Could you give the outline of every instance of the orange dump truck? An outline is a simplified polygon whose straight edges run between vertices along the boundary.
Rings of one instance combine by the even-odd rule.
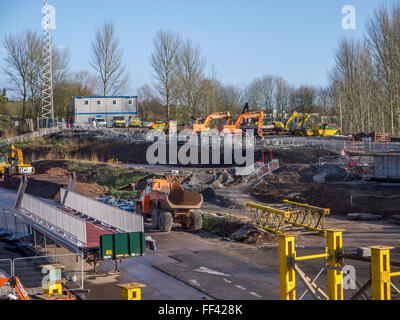
[[[184,229],[198,230],[202,228],[202,217],[200,213],[192,210],[199,209],[203,202],[203,198],[201,194],[197,192],[188,191],[184,190],[180,183],[173,182],[169,179],[149,179],[146,186],[139,199],[136,200],[136,212],[143,215],[144,220],[151,218],[153,228],[158,229],[164,232],[170,232],[173,222],[180,223]]]

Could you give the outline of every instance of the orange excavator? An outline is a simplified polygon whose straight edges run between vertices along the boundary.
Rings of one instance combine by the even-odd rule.
[[[193,131],[196,132],[201,132],[210,131],[210,127],[209,126],[212,119],[230,118],[231,116],[229,111],[225,111],[227,112],[221,112],[213,113],[209,115],[204,119],[200,118],[196,119],[192,126]]]
[[[0,278],[0,289],[6,283],[10,283],[10,286],[14,288],[16,291],[21,301],[22,300],[31,300],[29,296],[23,286],[18,277],[14,276],[15,277],[5,278]]]
[[[240,114],[236,120],[237,121],[233,121],[233,119],[228,119],[225,125],[220,129],[224,133],[243,133],[243,130],[250,129],[254,129],[256,134],[261,137],[263,136],[263,123],[264,111],[254,111]],[[256,121],[250,121],[254,119]]]

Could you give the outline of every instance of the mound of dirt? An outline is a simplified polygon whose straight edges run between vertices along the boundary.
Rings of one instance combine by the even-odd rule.
[[[277,236],[262,230],[253,225],[247,224],[249,223],[243,221],[224,217],[225,218],[213,218],[217,221],[213,226],[211,232],[220,236],[229,238],[233,240],[251,245],[258,245],[273,244],[277,242]]]
[[[28,178],[28,184],[26,189],[26,193],[34,195],[40,197],[52,200],[60,200],[60,187],[67,187],[68,181],[66,178],[64,183],[58,183],[50,181],[40,180],[33,178]],[[108,188],[97,184],[92,182],[88,183],[77,182],[75,186],[75,191],[78,193],[88,197],[93,197],[102,196],[108,192]],[[3,181],[0,182],[0,186],[5,188],[17,191],[21,180],[21,176],[14,176],[12,177],[8,177]]]
[[[225,208],[237,209],[238,208],[234,201],[228,197],[224,197],[220,195],[216,194],[214,189],[210,187],[207,187],[200,192],[203,196],[203,201],[206,202],[214,204],[219,206]]]

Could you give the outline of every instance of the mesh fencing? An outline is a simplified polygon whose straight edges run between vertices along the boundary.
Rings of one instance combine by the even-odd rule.
[[[62,254],[64,255],[42,256],[20,258],[13,259],[13,272],[14,276],[18,277],[28,294],[38,294],[43,292],[43,287],[48,281],[52,280],[49,275],[49,268],[44,266],[53,265],[59,265],[61,268],[61,279],[65,281],[65,286],[70,290],[83,290],[83,269],[82,258],[80,254]]]

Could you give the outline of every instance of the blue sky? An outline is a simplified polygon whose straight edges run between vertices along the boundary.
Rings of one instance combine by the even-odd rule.
[[[359,0],[222,0],[148,0],[144,1],[120,0],[48,0],[56,9],[56,30],[51,31],[56,45],[69,48],[71,57],[70,67],[71,71],[87,70],[92,71],[89,64],[91,43],[96,29],[108,18],[113,20],[121,42],[124,48],[124,60],[131,73],[131,89],[125,94],[136,94],[137,88],[144,83],[152,84],[152,72],[149,61],[153,46],[153,38],[157,30],[161,28],[179,32],[183,38],[189,38],[201,47],[209,68],[214,65],[222,82],[244,87],[253,79],[264,74],[282,75],[289,83],[296,85],[300,84],[323,86],[327,84],[327,71],[334,65],[334,51],[341,36],[361,38],[367,20],[375,8],[384,3],[390,4],[397,1]],[[2,42],[5,34],[21,32],[26,29],[32,29],[41,32],[42,8],[43,0],[0,0],[0,37]],[[344,5],[353,5],[356,10],[356,30],[344,30],[340,24],[343,17],[341,10]],[[4,65],[3,61],[6,54],[0,42],[0,66]],[[0,88],[6,85],[4,75],[0,75]]]

